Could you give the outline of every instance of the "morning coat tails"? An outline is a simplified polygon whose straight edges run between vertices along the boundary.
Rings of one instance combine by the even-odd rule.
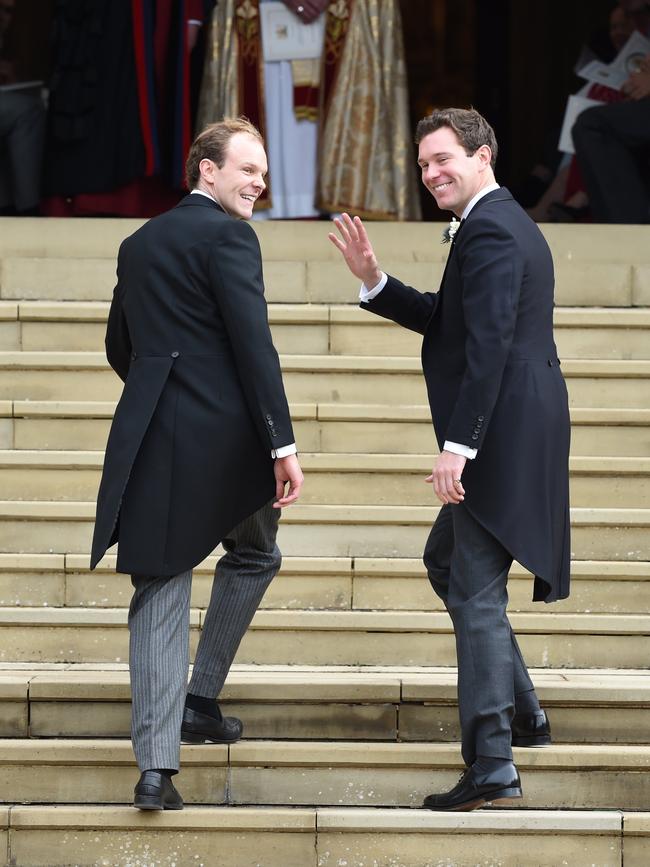
[[[550,250],[540,230],[503,187],[480,198],[456,233],[438,293],[420,293],[390,276],[382,292],[361,306],[423,335],[422,364],[439,448],[447,440],[478,449],[476,459],[467,461],[463,474],[464,503],[475,518],[535,577],[533,598],[548,601],[566,597],[569,591],[570,535],[568,468],[570,433],[567,392],[553,337],[553,306],[554,274]]]
[[[249,223],[229,217],[214,201],[201,194],[189,194],[172,210],[150,221],[123,242],[118,258],[117,281],[108,321],[106,344],[108,361],[125,383],[110,430],[98,500],[91,560],[92,569],[110,545],[118,542],[117,571],[133,574],[163,576],[179,574],[203,560],[233,527],[275,496],[272,450],[295,442],[278,359],[269,331],[259,243]]]

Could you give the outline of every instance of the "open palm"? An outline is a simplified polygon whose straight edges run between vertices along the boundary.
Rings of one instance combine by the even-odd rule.
[[[340,218],[335,218],[334,223],[341,237],[337,236],[334,232],[329,233],[328,237],[341,253],[350,271],[365,284],[368,289],[373,288],[381,279],[381,274],[374,251],[360,217],[351,218],[347,213],[343,213]]]

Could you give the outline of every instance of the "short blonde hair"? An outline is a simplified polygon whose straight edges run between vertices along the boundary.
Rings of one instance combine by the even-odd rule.
[[[225,162],[228,143],[233,136],[238,133],[246,133],[254,137],[264,146],[264,141],[260,131],[246,118],[242,116],[237,118],[225,118],[221,121],[208,125],[195,139],[190,148],[186,162],[185,170],[187,186],[189,190],[196,188],[200,175],[199,165],[202,159],[212,160],[221,169]]]

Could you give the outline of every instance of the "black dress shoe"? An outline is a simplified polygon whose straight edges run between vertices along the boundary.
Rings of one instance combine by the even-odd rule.
[[[186,743],[199,744],[207,742],[220,743],[233,743],[241,738],[243,731],[243,723],[236,717],[223,717],[220,713],[219,718],[184,707],[181,734],[181,740]]]
[[[182,810],[184,805],[182,797],[176,789],[167,775],[155,770],[148,770],[143,772],[134,790],[134,806],[141,810]]]
[[[551,744],[551,728],[549,719],[545,711],[541,709],[536,712],[515,714],[511,724],[512,734],[512,745],[522,747],[536,747],[547,746]]]
[[[516,767],[511,763],[506,763],[496,771],[481,774],[470,767],[464,772],[456,786],[446,793],[427,795],[422,806],[431,810],[452,811],[470,811],[488,802],[498,803],[504,800],[522,798],[522,791],[520,779]]]

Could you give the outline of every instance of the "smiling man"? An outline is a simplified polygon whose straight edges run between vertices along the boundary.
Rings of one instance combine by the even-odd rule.
[[[506,614],[508,573],[514,558],[535,574],[534,599],[548,602],[568,596],[570,550],[568,484],[569,422],[567,394],[553,337],[553,265],[549,247],[538,228],[493,176],[498,147],[492,128],[477,111],[446,108],[420,121],[416,134],[422,181],[440,207],[459,217],[439,292],[421,293],[382,272],[361,220],[345,214],[336,222],[340,235],[329,234],[352,272],[362,281],[361,306],[423,335],[422,363],[440,454],[428,479],[442,505],[425,547],[424,560],[433,589],[441,597],[453,621],[457,647],[459,708],[463,758],[467,767],[458,785],[448,792],[427,796],[424,806],[438,810],[470,810],[487,802],[521,798],[521,783],[513,760],[512,745],[533,747],[550,743],[550,725],[539,703]]]
[[[93,569],[108,547],[118,542],[117,571],[131,574],[134,592],[129,611],[133,749],[142,775],[135,789],[135,806],[144,810],[181,809],[184,803],[170,779],[179,769],[180,743],[233,743],[244,730],[238,718],[223,717],[216,701],[243,635],[282,559],[275,540],[281,508],[298,500],[302,479],[279,363],[268,326],[259,243],[247,221],[264,186],[267,162],[261,135],[249,122],[239,118],[210,125],[193,143],[187,161],[187,181],[191,192],[172,210],[148,222],[121,245],[106,338],[107,358],[125,384],[110,431],[99,493],[91,565]],[[218,563],[188,691],[189,613],[192,570],[221,542],[226,552]]]

